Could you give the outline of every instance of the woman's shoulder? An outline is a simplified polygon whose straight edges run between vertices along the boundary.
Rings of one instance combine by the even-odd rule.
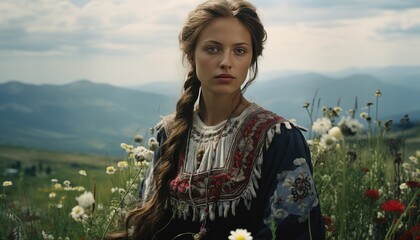
[[[259,120],[272,119],[272,125],[273,123],[272,129],[274,129],[279,134],[282,127],[289,130],[296,129],[297,129],[301,131],[307,131],[307,129],[301,126],[297,123],[296,119],[290,119],[286,118],[263,107],[262,107],[255,103],[252,103],[256,106],[257,106],[254,110],[252,114]]]
[[[159,117],[161,118],[159,122],[156,124],[154,128],[158,134],[164,132],[167,137],[170,133],[173,123],[175,119],[175,112],[172,113],[164,116]]]

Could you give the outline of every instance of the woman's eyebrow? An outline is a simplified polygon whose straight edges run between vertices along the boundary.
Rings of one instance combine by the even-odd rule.
[[[206,44],[211,43],[213,44],[222,45],[223,45],[222,43],[215,40],[207,40],[203,42]],[[232,44],[236,46],[239,45],[246,45],[250,46],[252,45],[246,42],[240,42],[238,43]]]

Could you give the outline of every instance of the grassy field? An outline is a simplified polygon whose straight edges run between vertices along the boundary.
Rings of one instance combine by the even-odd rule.
[[[51,190],[52,183],[50,179],[56,179],[61,183],[66,180],[70,180],[74,186],[84,186],[91,190],[96,186],[96,190],[99,196],[105,196],[110,195],[109,193],[112,186],[112,181],[106,173],[106,167],[115,164],[121,158],[93,155],[59,152],[47,150],[30,149],[22,147],[10,146],[0,146],[0,181],[12,181],[15,186],[15,190],[9,193],[9,198],[19,201],[22,205],[25,201],[27,204],[37,206],[45,204],[45,198]],[[20,165],[20,172],[17,174],[7,174],[6,169],[11,168],[15,168]],[[79,174],[79,170],[84,170],[88,173],[86,177]]]
[[[125,213],[133,208],[139,188],[130,184],[140,182],[135,176],[138,171],[140,178],[144,175],[143,169],[138,168],[133,158],[129,159],[123,150],[120,158],[112,157],[41,150],[12,146],[0,146],[0,182],[11,181],[14,185],[3,188],[3,193],[0,192],[0,225],[6,222],[6,230],[0,228],[0,239],[53,239],[42,235],[42,231],[62,239],[100,239],[103,233],[120,228]],[[331,148],[322,146],[322,138],[315,137],[311,145],[314,164],[314,178],[320,194],[320,200],[329,239],[404,239],[399,237],[410,233],[411,229],[420,229],[418,204],[420,204],[418,188],[401,188],[404,182],[412,180],[418,184],[418,177],[412,177],[411,172],[418,171],[418,164],[412,164],[409,171],[403,172],[403,163],[410,163],[409,156],[414,156],[420,149],[420,125],[416,124],[413,128],[391,132],[384,135],[366,136],[359,138],[352,136],[338,141]],[[86,220],[77,221],[71,214],[77,204],[76,200],[85,190],[93,193],[97,204],[85,209]],[[405,207],[404,213],[387,212],[382,206],[390,200],[401,202]],[[55,189],[52,178],[64,186],[66,179],[72,187],[83,186],[83,191],[68,191]],[[391,142],[395,143],[402,161],[395,165],[395,156],[391,150]],[[107,174],[108,166],[114,166],[117,170],[116,174]],[[27,237],[18,238],[14,237],[10,238],[16,232],[23,232]],[[365,191],[378,192],[378,197],[373,199]],[[16,175],[6,171],[11,168],[21,170]],[[420,235],[420,230],[409,235],[414,237]],[[80,169],[86,171],[87,175],[79,174]],[[120,162],[128,159],[126,167]],[[356,157],[350,160],[352,152]],[[401,170],[397,178],[395,172]],[[110,190],[118,188],[116,193]],[[58,203],[64,205],[58,208]],[[111,228],[106,227],[112,224]]]

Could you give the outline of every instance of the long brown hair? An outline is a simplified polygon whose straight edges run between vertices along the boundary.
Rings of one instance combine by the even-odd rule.
[[[169,198],[169,181],[175,177],[178,165],[178,157],[181,151],[185,148],[188,132],[192,124],[194,106],[198,98],[200,89],[200,82],[196,75],[193,56],[199,36],[205,27],[213,20],[217,18],[225,18],[232,17],[238,19],[250,32],[252,39],[252,57],[250,69],[252,73],[243,88],[244,89],[257,78],[258,66],[257,59],[262,53],[264,43],[266,39],[266,32],[256,12],[256,8],[248,2],[240,0],[210,0],[201,4],[189,14],[186,22],[179,36],[179,42],[183,55],[184,59],[188,59],[190,66],[190,70],[185,81],[182,95],[178,101],[176,107],[176,112],[174,120],[171,126],[171,131],[167,139],[161,146],[161,156],[156,162],[154,170],[154,191],[144,204],[130,212],[126,220],[127,228],[134,226],[132,239],[152,239],[155,233],[166,223],[162,223],[165,213],[165,206]]]

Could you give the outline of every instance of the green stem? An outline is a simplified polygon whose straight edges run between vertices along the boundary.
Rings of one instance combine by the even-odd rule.
[[[130,184],[127,190],[121,199],[117,207],[117,208],[121,207],[122,203],[123,203],[124,199],[130,191],[132,187],[133,186],[135,181],[137,181],[138,178],[143,169],[143,165],[142,165],[136,174],[134,178]],[[111,218],[110,218],[101,238],[102,240],[106,238],[105,237],[112,222],[115,216],[117,211],[114,211]]]
[[[400,216],[394,224],[395,216],[393,222],[393,223],[389,229],[388,230],[386,234],[385,239],[390,239],[391,235],[394,234],[395,230],[395,229],[400,223],[403,217],[404,216],[405,216],[407,212],[411,207],[414,203],[417,198],[418,194],[420,194],[420,190],[417,190],[413,196],[413,197],[403,213]]]

